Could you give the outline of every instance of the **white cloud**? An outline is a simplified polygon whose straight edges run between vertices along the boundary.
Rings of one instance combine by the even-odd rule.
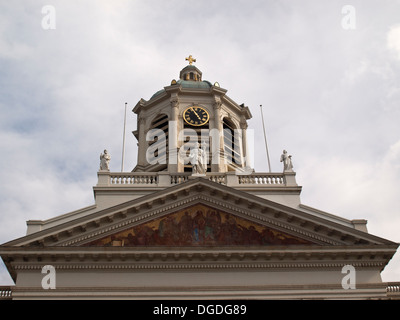
[[[391,27],[387,35],[387,44],[388,48],[392,50],[397,53],[397,56],[399,60],[400,58],[400,25],[396,25]]]
[[[14,282],[11,277],[8,273],[8,272],[5,265],[4,264],[1,258],[0,259],[0,286],[7,285],[14,285]]]
[[[350,154],[346,157],[337,157],[329,159],[315,157],[308,157],[308,163],[297,172],[298,177],[297,181],[303,186],[302,203],[350,219],[368,219],[367,227],[370,233],[395,242],[400,242],[398,230],[400,223],[400,199],[399,195],[400,185],[400,139],[388,149],[376,163],[371,163]],[[400,275],[399,253],[398,252],[383,273],[383,278],[387,281],[395,281]]]
[[[388,48],[400,57],[398,5],[389,6],[370,1],[354,4],[357,14],[357,29],[345,32],[341,27],[343,2],[233,1],[198,2],[194,1],[70,1],[54,0],[50,3],[56,9],[57,29],[46,31],[41,28],[42,4],[27,0],[22,2],[0,2],[0,146],[3,154],[0,160],[1,194],[0,243],[24,234],[28,219],[43,219],[92,204],[93,198],[91,187],[95,184],[99,153],[106,147],[112,154],[111,169],[118,172],[120,166],[124,102],[132,109],[140,98],[146,99],[178,77],[180,69],[186,65],[184,58],[190,54],[194,55],[205,79],[219,82],[231,98],[250,107],[254,117],[249,124],[256,134],[256,143],[264,147],[259,108],[263,103],[273,171],[281,171],[279,157],[284,147],[292,154],[299,181],[303,186],[304,203],[349,218],[368,218],[370,232],[397,241],[395,208],[400,206],[395,192],[399,189],[398,158],[399,124],[399,71],[394,59],[388,59]],[[136,141],[129,132],[136,129],[136,117],[128,112],[126,168],[133,168],[136,161]],[[257,171],[267,171],[265,156],[261,155],[255,161]]]

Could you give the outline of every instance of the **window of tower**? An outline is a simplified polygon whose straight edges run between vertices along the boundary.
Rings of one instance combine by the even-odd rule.
[[[149,146],[153,146],[151,147],[155,149],[154,156],[155,159],[156,157],[160,163],[162,159],[167,159],[168,143],[168,116],[164,114],[161,114],[154,119],[151,124],[151,128],[149,129],[158,129],[163,131],[164,132],[164,136],[156,136],[153,141],[149,141]]]
[[[224,137],[224,152],[225,158],[229,166],[236,168],[241,166],[241,153],[240,138],[236,129],[232,121],[225,117],[223,121]]]

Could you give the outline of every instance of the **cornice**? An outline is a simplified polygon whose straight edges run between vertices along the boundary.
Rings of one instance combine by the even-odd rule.
[[[124,264],[102,263],[89,264],[75,263],[63,264],[53,263],[53,266],[58,270],[209,270],[211,269],[216,270],[243,269],[247,270],[252,269],[267,269],[271,271],[274,269],[282,271],[282,269],[306,269],[308,270],[326,268],[333,269],[338,269],[347,264],[343,262],[331,262],[309,263],[305,262],[295,263],[291,262],[287,263],[271,263],[186,263],[182,264],[172,263],[133,263]],[[356,268],[376,268],[381,269],[387,264],[381,261],[375,262],[354,262],[350,264]],[[40,270],[44,267],[43,263],[35,264],[26,264],[17,264],[13,266],[14,270]]]
[[[274,247],[270,246],[262,250],[252,247],[239,247],[229,248],[221,247],[207,248],[203,247],[197,248],[162,248],[156,247],[136,248],[132,249],[111,247],[103,248],[74,247],[28,248],[2,248],[0,252],[6,264],[16,270],[35,270],[40,269],[46,264],[51,264],[57,269],[128,269],[177,270],[206,269],[220,270],[233,269],[301,269],[340,268],[348,264],[360,268],[376,268],[383,269],[396,249],[379,246],[355,246],[351,247],[301,246]]]
[[[56,299],[79,299],[83,298],[96,299],[177,299],[181,300],[190,299],[224,300],[239,299],[245,300],[252,299],[262,300],[269,299],[348,299],[394,299],[398,298],[398,293],[391,294],[389,290],[387,293],[388,283],[357,283],[357,288],[350,290],[344,290],[340,283],[318,284],[278,284],[266,285],[262,284],[234,285],[195,285],[185,286],[177,284],[173,286],[169,286],[153,284],[150,286],[113,286],[79,287],[75,286],[71,287],[59,286],[57,283],[57,288],[43,292],[42,288],[34,287],[22,287],[20,286],[12,288],[12,297],[17,299],[20,297],[26,299],[41,299],[45,298]]]
[[[223,95],[225,96],[221,97],[221,102],[222,102],[233,110],[237,112],[241,115],[242,115],[248,120],[252,118],[252,115],[248,107],[242,106],[244,107],[241,106],[228,96],[227,95]]]

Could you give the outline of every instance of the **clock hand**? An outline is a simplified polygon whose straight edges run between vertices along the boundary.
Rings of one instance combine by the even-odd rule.
[[[201,118],[194,109],[193,107],[189,108],[193,111],[198,118],[200,121],[201,119]]]

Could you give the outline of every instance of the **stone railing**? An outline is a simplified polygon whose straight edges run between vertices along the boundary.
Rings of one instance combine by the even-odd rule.
[[[166,187],[186,182],[197,177],[188,172],[176,173],[171,173],[163,171],[159,172],[137,172],[119,173],[104,171],[98,171],[98,187]],[[234,172],[218,173],[220,172],[208,172],[203,178],[211,181],[229,186],[238,187],[278,187],[297,186],[294,172],[286,173],[265,173],[237,174]]]
[[[110,173],[109,179],[111,185],[131,185],[136,184],[143,185],[157,185],[158,183],[158,178],[157,173],[144,173],[146,174],[141,173],[137,174],[138,173]]]
[[[189,180],[189,176],[191,176],[191,174],[189,173],[173,173],[171,174],[170,175],[170,181],[171,185],[179,184],[185,182]]]
[[[12,287],[10,286],[0,286],[0,300],[11,300],[12,298]]]
[[[389,296],[398,296],[396,297],[400,298],[400,282],[388,282],[387,285],[387,289],[386,289],[388,297]]]
[[[400,299],[400,282],[387,282],[386,285],[386,290],[387,298],[390,299]],[[13,286],[0,286],[0,300],[12,300],[12,290]]]
[[[284,185],[285,183],[285,179],[283,174],[268,174],[262,173],[264,174],[260,174],[242,175],[244,176],[239,175],[238,178],[239,184],[263,185]]]
[[[225,173],[208,173],[207,175],[207,179],[214,182],[222,184],[227,184],[227,174]]]

